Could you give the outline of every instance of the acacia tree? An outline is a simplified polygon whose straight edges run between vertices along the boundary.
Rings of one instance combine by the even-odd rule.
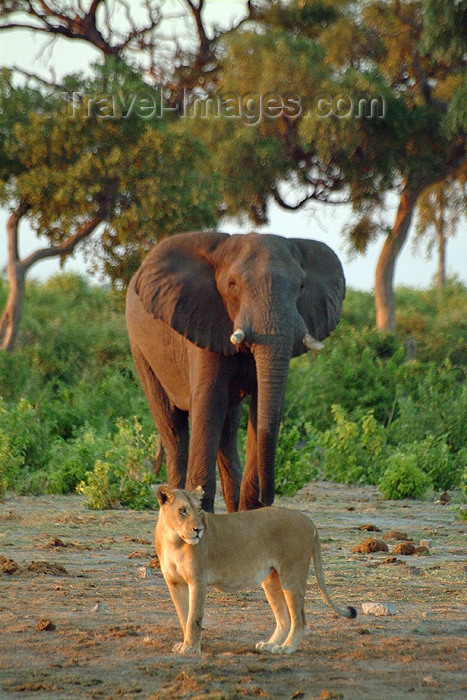
[[[215,224],[216,178],[201,168],[208,155],[199,142],[188,136],[182,125],[176,125],[167,113],[155,131],[140,116],[121,124],[79,119],[70,124],[57,104],[57,96],[61,90],[92,94],[102,89],[107,94],[122,87],[121,80],[124,75],[126,95],[131,89],[144,92],[154,81],[163,88],[167,107],[173,111],[179,105],[183,91],[200,84],[211,89],[215,86],[217,66],[216,51],[220,39],[254,16],[252,2],[246,2],[244,16],[226,31],[214,27],[208,33],[203,22],[204,0],[185,0],[185,11],[177,14],[190,20],[188,39],[164,34],[167,20],[175,19],[165,11],[164,1],[142,0],[137,6],[124,0],[93,0],[64,3],[58,0],[5,0],[0,8],[0,31],[27,30],[56,39],[85,42],[102,53],[121,83],[114,84],[102,75],[92,84],[72,78],[57,86],[54,75],[49,82],[14,65],[4,76],[0,106],[1,189],[2,202],[11,209],[7,227],[9,295],[0,323],[0,347],[12,349],[17,334],[22,306],[26,273],[35,263],[47,257],[69,255],[100,226],[100,235],[93,247],[94,259],[116,284],[125,283],[148,247],[156,238],[187,227],[201,228]],[[19,256],[19,223],[25,217],[29,218],[37,232],[46,236],[50,244],[22,260]],[[44,96],[40,90],[12,88],[11,72],[21,74],[34,83],[56,89]],[[43,121],[52,104],[56,111],[51,119]],[[28,132],[31,126],[40,127],[36,137]],[[36,100],[34,107],[28,103],[31,92]],[[8,107],[18,102],[16,111]]]
[[[207,173],[207,153],[198,141],[164,119],[147,121],[136,111],[124,118],[104,118],[99,111],[90,110],[88,105],[71,105],[56,93],[40,96],[34,91],[34,109],[30,110],[30,90],[10,87],[4,92],[23,108],[21,121],[9,125],[6,113],[2,110],[3,150],[7,164],[0,187],[0,202],[9,206],[11,211],[7,226],[9,295],[0,322],[0,340],[4,349],[11,350],[17,335],[21,314],[26,274],[38,261],[55,256],[63,257],[73,252],[77,245],[90,239],[91,234],[100,226],[99,236],[93,242],[94,257],[104,272],[110,274],[115,284],[128,280],[151,245],[161,237],[172,233],[186,225],[198,228],[215,225],[218,194],[215,183]],[[139,76],[119,61],[109,59],[95,67],[95,76],[85,81],[70,76],[63,84],[66,94],[97,95],[134,95],[144,87]],[[26,217],[38,234],[46,238],[47,244],[21,260],[19,253],[19,222]]]
[[[139,24],[132,19],[130,5],[122,0],[112,4],[109,0],[64,3],[53,0],[8,0],[0,10],[0,30],[28,27],[54,37],[59,36],[86,41],[104,53],[131,62],[136,49],[151,75],[166,86],[172,104],[178,105],[182,88],[198,87],[206,94],[232,91],[238,95],[295,93],[301,97],[303,108],[298,115],[286,111],[258,121],[242,119],[205,119],[195,127],[215,152],[218,170],[223,176],[223,204],[226,212],[240,214],[246,211],[259,223],[266,221],[271,200],[289,210],[298,210],[312,200],[331,202],[351,201],[359,220],[344,233],[359,250],[385,229],[379,219],[388,192],[397,191],[399,200],[395,221],[387,232],[375,274],[375,296],[378,327],[383,330],[395,330],[394,274],[397,258],[407,238],[417,200],[425,188],[454,174],[465,160],[467,86],[465,59],[467,50],[465,26],[466,0],[447,3],[442,0],[369,0],[363,4],[354,0],[260,0],[245,2],[244,16],[229,30],[207,29],[204,19],[205,0],[185,0],[185,7],[195,37],[192,44],[172,40],[169,63],[161,57],[163,3],[147,0],[148,22]],[[363,92],[364,97],[379,95],[385,105],[384,115],[339,115],[339,96],[358,105]],[[324,119],[315,100],[323,91],[334,107]],[[128,21],[124,29],[119,29],[110,9],[113,4],[123,9]]]
[[[394,273],[397,259],[406,241],[418,198],[432,184],[455,174],[466,159],[467,105],[465,0],[451,4],[440,0],[370,1],[361,3],[350,0],[273,0],[259,4],[256,21],[267,29],[262,31],[250,25],[228,39],[220,84],[225,93],[244,94],[251,92],[279,95],[295,93],[304,107],[297,116],[283,111],[280,118],[263,117],[254,128],[241,120],[216,125],[210,136],[210,146],[227,157],[226,197],[238,209],[249,206],[254,219],[267,220],[269,202],[273,199],[286,209],[299,209],[313,199],[327,202],[350,201],[358,219],[344,233],[357,249],[364,250],[369,241],[384,232],[385,238],[375,273],[375,298],[378,329],[395,331]],[[394,223],[387,229],[382,220],[387,193],[396,191],[399,199]],[[379,97],[384,109],[375,115],[360,113],[360,99]],[[209,131],[211,122],[204,120],[198,127]],[[329,108],[323,116],[319,96]]]
[[[447,247],[449,238],[456,235],[458,226],[461,219],[467,215],[466,169],[464,165],[456,180],[450,179],[435,184],[425,190],[420,197],[417,204],[417,213],[416,236],[414,240],[414,247],[425,245],[429,257],[435,249],[437,258],[436,287],[440,289],[445,286],[447,273]]]

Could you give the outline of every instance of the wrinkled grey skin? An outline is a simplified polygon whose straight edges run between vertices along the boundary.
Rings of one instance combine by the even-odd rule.
[[[203,509],[213,511],[217,460],[225,503],[229,511],[249,509],[272,504],[274,497],[274,458],[290,358],[307,352],[302,340],[307,332],[319,341],[327,337],[339,321],[345,290],[345,282],[341,264],[332,250],[323,243],[264,234],[231,235],[213,232],[182,234],[163,240],[153,248],[130,283],[127,296],[127,323],[135,365],[166,454],[169,488],[194,490],[198,485],[204,489]],[[243,478],[237,447],[237,437],[242,399],[251,394],[247,438],[247,453]],[[236,345],[229,339],[236,329],[244,330],[244,341]]]

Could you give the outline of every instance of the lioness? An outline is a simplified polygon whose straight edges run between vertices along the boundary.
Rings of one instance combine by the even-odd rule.
[[[155,532],[155,544],[162,571],[174,603],[185,639],[173,647],[173,651],[180,654],[199,653],[201,630],[207,585],[227,593],[249,589],[261,584],[276,619],[276,628],[269,640],[257,642],[256,649],[276,653],[293,653],[302,639],[305,629],[304,597],[311,557],[320,591],[327,604],[340,615],[350,618],[356,617],[355,608],[341,609],[332,602],[325,587],[319,538],[315,526],[309,518],[297,511],[283,508],[269,507],[256,510],[224,514],[205,513],[201,508],[202,487],[191,492],[160,486],[157,491],[160,510]]]

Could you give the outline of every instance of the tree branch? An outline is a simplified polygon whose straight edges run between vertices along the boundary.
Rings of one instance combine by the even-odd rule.
[[[58,245],[36,250],[23,260],[21,264],[24,272],[39,261],[52,257],[64,256],[70,254],[79,243],[90,235],[97,227],[101,223],[105,220],[105,215],[99,212],[95,217],[79,228],[77,232]]]

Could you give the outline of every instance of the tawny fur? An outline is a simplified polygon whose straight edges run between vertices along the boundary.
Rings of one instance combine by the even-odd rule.
[[[351,618],[356,616],[355,608],[342,609],[333,603],[325,587],[319,539],[315,525],[304,514],[291,509],[271,507],[237,513],[219,514],[206,513],[201,510],[202,489],[191,492],[160,486],[157,492],[160,509],[155,535],[155,543],[162,571],[174,603],[185,639],[174,646],[173,651],[184,654],[200,652],[200,640],[207,585],[223,592],[233,592],[251,589],[261,585],[276,619],[276,627],[269,640],[257,642],[256,649],[273,653],[291,653],[295,651],[305,632],[304,599],[310,563],[312,559],[319,588],[326,603],[339,615]]]

